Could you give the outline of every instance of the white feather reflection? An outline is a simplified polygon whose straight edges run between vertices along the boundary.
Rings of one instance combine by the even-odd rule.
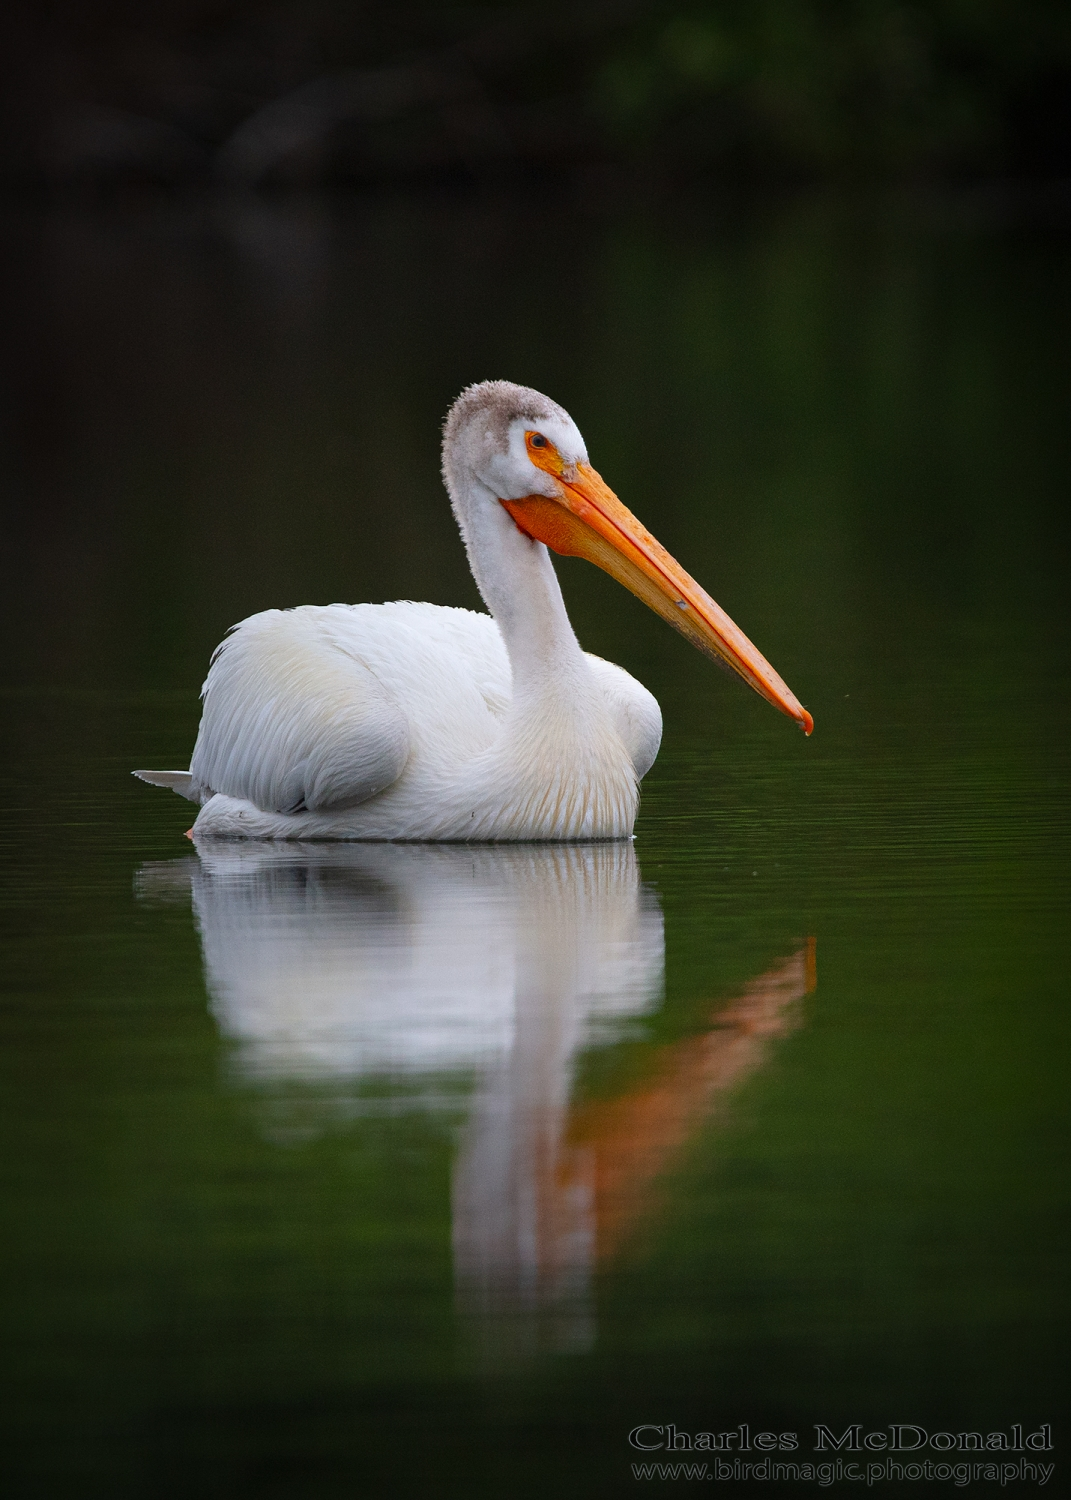
[[[223,1034],[238,1044],[238,1066],[261,1077],[350,1077],[485,1070],[512,1056],[519,1035],[538,1031],[529,1061],[555,1090],[568,1092],[568,1063],[577,1047],[615,1030],[612,1023],[650,1008],[660,996],[663,964],[662,913],[639,883],[634,853],[628,844],[492,847],[393,845],[273,847],[232,844],[203,846],[190,870],[193,901],[213,1011]]]
[[[537,1322],[518,1338],[574,1344],[590,1332],[587,1298],[594,1244],[591,1195],[577,1175],[548,1196],[547,1185],[559,1183],[575,1054],[584,1046],[614,1040],[628,1021],[655,1006],[661,997],[664,956],[663,923],[657,901],[640,881],[633,848],[627,843],[552,846],[280,845],[199,845],[197,859],[143,867],[138,884],[143,895],[190,888],[212,1010],[222,1033],[236,1045],[236,1067],[248,1079],[391,1083],[408,1102],[458,1101],[440,1082],[464,1073],[477,1088],[455,1165],[453,1199],[455,1274],[462,1304],[502,1315],[521,1304]]]
[[[475,846],[200,843],[197,858],[141,867],[137,886],[144,896],[191,893],[212,1011],[233,1052],[234,1069],[286,1111],[294,1083],[311,1084],[322,1113],[271,1132],[290,1141],[313,1134],[331,1119],[385,1107],[465,1110],[452,1190],[455,1281],[460,1306],[496,1358],[536,1347],[583,1347],[592,1338],[591,1283],[596,1263],[612,1255],[651,1206],[653,1184],[711,1107],[712,1097],[759,1066],[770,1038],[790,1029],[794,1002],[813,986],[813,947],[803,948],[712,1009],[706,1030],[650,1050],[643,1078],[613,1099],[577,1104],[571,1100],[576,1056],[583,1048],[617,1039],[661,998],[664,960],[663,920],[654,895],[641,884],[632,844]]]

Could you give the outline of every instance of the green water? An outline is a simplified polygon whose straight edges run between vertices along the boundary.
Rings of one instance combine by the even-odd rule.
[[[619,213],[574,203],[286,203],[10,208],[6,216],[4,699],[3,1340],[5,1496],[605,1496],[702,1487],[633,1478],[630,1429],[793,1431],[812,1462],[815,1425],[1030,1432],[1051,1422],[1060,1490],[1066,1306],[1069,655],[1066,638],[1070,236],[1051,211],[960,200],[646,206]],[[229,623],[268,605],[400,597],[477,604],[437,473],[437,423],[462,384],[491,375],[533,383],[570,408],[607,480],[755,640],[816,718],[811,741],[590,567],[562,562],[563,588],[582,643],[633,670],[661,699],[667,728],[630,851],[192,850],[189,805],[130,779],[131,767],[186,765],[206,658]],[[818,1484],[750,1480],[710,1492],[803,1495]],[[954,1488],[923,1482],[879,1484],[877,1494]]]

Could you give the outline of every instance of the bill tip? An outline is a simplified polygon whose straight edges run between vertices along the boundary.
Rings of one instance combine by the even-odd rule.
[[[804,709],[802,711],[801,726],[806,737],[810,737],[813,731],[814,725],[813,717],[808,710]]]

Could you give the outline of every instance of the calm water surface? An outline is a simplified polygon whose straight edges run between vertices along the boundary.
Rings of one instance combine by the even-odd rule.
[[[509,203],[263,203],[6,211],[3,480],[6,502],[3,887],[4,1489],[11,1496],[614,1496],[635,1491],[629,1429],[792,1431],[812,1461],[815,1423],[987,1432],[1053,1423],[1058,1492],[1065,1440],[1068,950],[1068,315],[1071,239],[1060,219],[977,202],[855,203],[803,200],[750,211],[686,204],[611,216],[563,202],[545,235]],[[437,473],[437,423],[461,385],[493,375],[534,383],[571,408],[606,479],[751,635],[816,717],[810,742],[598,573],[563,561],[563,587],[583,644],[624,664],[658,694],[668,728],[629,847],[190,846],[188,804],[130,780],[133,765],[185,765],[207,656],[229,623],[267,605],[404,597],[477,604]],[[817,1485],[752,1481],[713,1492],[803,1495]]]

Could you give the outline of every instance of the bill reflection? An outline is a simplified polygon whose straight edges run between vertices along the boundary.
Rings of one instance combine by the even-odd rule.
[[[598,1262],[613,1254],[650,1204],[658,1176],[708,1113],[714,1096],[758,1066],[769,1040],[792,1025],[793,1005],[813,983],[813,955],[806,948],[758,977],[737,998],[712,1008],[708,1030],[647,1052],[643,1080],[617,1096],[584,1103],[572,1098],[576,1061],[582,1050],[619,1041],[661,999],[664,964],[663,916],[628,843],[553,846],[279,845],[199,844],[197,858],[141,868],[140,894],[191,893],[212,1010],[241,1077],[281,1100],[294,1083],[307,1083],[343,1117],[381,1109],[429,1108],[464,1118],[452,1178],[453,1253],[458,1304],[484,1344],[504,1354],[531,1347],[582,1348],[593,1338],[591,1281]],[[311,1132],[308,1116],[278,1132],[291,1140]]]

